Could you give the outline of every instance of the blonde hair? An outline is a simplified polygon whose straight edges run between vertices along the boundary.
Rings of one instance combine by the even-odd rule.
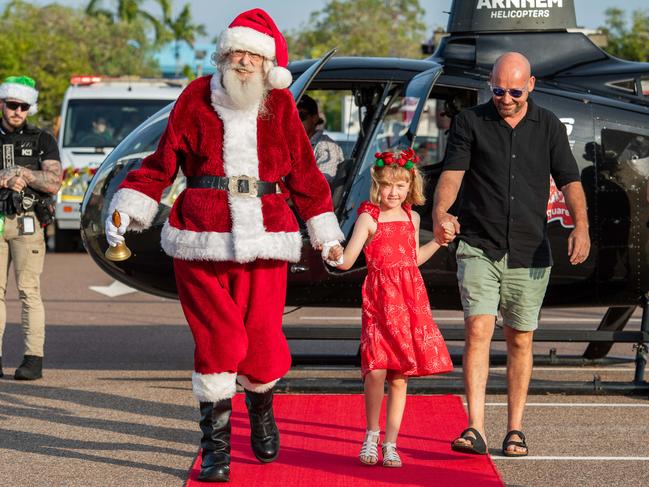
[[[374,204],[380,204],[380,191],[381,185],[387,184],[396,181],[405,181],[411,184],[407,195],[404,204],[417,205],[422,205],[425,203],[424,188],[424,180],[418,168],[414,166],[410,169],[406,169],[396,164],[387,164],[381,167],[375,166],[371,168],[372,185],[370,191],[370,201]]]

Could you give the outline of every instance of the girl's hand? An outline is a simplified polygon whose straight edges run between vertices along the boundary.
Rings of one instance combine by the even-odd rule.
[[[454,237],[460,230],[460,226],[456,217],[447,213],[443,215],[435,218],[433,228],[435,240],[442,246],[447,246]],[[452,232],[453,238],[448,239],[448,232],[451,227],[453,228]]]
[[[435,239],[442,246],[447,246],[450,242],[454,240],[456,236],[456,229],[454,224],[450,221],[446,221],[441,225],[444,231],[443,236],[443,242],[440,243],[439,240]]]
[[[344,248],[340,245],[331,248],[329,251],[327,258],[328,261],[337,262],[342,257],[344,252]]]

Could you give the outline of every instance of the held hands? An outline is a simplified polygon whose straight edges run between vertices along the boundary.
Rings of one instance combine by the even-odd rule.
[[[447,213],[445,213],[434,219],[434,238],[440,246],[446,246],[455,239],[456,235],[460,233],[460,224],[456,217]]]
[[[340,266],[343,262],[343,248],[338,241],[331,241],[323,244],[321,254],[324,261],[329,265],[333,267]]]
[[[117,245],[124,242],[124,235],[128,226],[130,222],[130,218],[127,214],[123,212],[119,212],[121,223],[119,227],[117,227],[113,224],[112,217],[112,211],[108,216],[105,223],[105,231],[107,242],[112,247],[118,246]]]

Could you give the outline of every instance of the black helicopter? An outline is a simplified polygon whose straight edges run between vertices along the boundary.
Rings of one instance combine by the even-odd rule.
[[[649,172],[649,63],[628,62],[609,56],[576,28],[573,0],[512,1],[454,0],[447,29],[449,34],[428,59],[334,57],[332,51],[321,59],[292,62],[289,67],[295,79],[290,90],[297,101],[306,92],[338,110],[340,134],[335,135],[346,155],[333,181],[332,192],[336,214],[346,236],[350,236],[359,204],[369,196],[369,171],[375,152],[394,148],[413,147],[423,159],[422,169],[428,181],[428,207],[418,208],[422,215],[421,242],[432,239],[431,204],[435,184],[441,170],[447,132],[453,116],[463,108],[487,101],[491,96],[487,82],[492,63],[503,52],[515,50],[529,57],[537,81],[533,99],[540,105],[554,112],[565,124],[574,155],[579,165],[588,201],[592,250],[589,259],[579,267],[570,265],[567,253],[567,240],[572,222],[560,192],[553,188],[548,204],[549,233],[555,262],[545,302],[546,306],[609,306],[599,329],[611,332],[608,344],[592,343],[586,354],[595,359],[605,355],[637,305],[645,305],[649,284],[649,210],[645,190]],[[185,186],[182,174],[165,193],[152,227],[141,234],[126,234],[133,257],[117,264],[103,257],[107,246],[103,230],[109,201],[127,172],[138,167],[143,157],[154,150],[166,124],[171,107],[165,108],[139,127],[108,156],[90,183],[82,205],[81,232],[86,249],[101,268],[120,281],[142,291],[167,297],[176,297],[171,259],[160,250],[160,230],[176,197]],[[301,261],[289,266],[288,305],[359,307],[365,269],[362,261],[346,273],[327,268],[305,237]],[[438,253],[421,268],[433,308],[460,309],[453,244]],[[649,312],[645,312],[641,334],[632,339],[642,345],[649,336]]]

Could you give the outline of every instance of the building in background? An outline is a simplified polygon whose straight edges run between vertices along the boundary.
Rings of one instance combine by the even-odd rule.
[[[184,42],[179,43],[178,52],[178,58],[176,58],[176,47],[174,41],[163,46],[158,53],[154,56],[159,63],[162,72],[162,76],[166,78],[186,77],[189,71],[196,77],[214,73],[215,69],[211,62],[211,56],[215,49],[215,45],[208,43],[195,43],[193,48]]]

